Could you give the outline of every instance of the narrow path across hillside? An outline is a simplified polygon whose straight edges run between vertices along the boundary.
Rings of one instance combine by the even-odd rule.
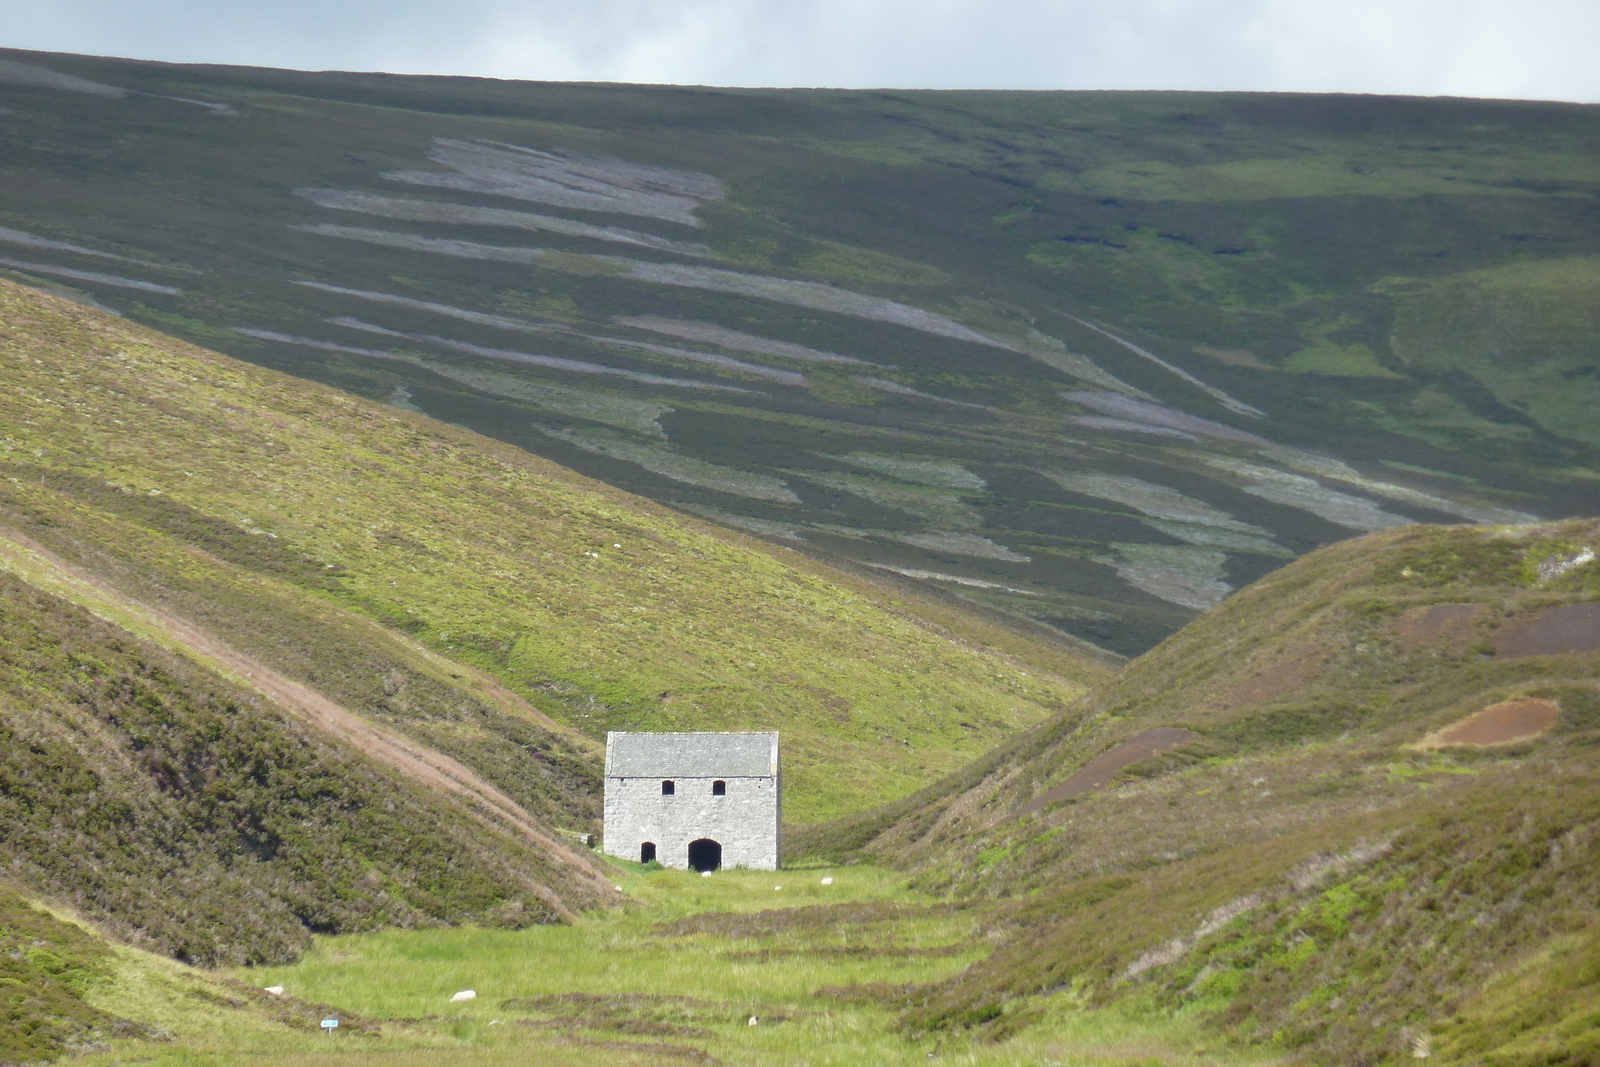
[[[258,692],[297,717],[411,779],[452,796],[478,821],[496,830],[523,836],[590,885],[604,901],[618,897],[610,879],[589,859],[545,832],[526,810],[460,762],[348,710],[316,690],[286,676],[229,645],[212,632],[180,616],[126,596],[94,573],[66,562],[45,547],[13,529],[0,526],[0,565],[40,588],[68,599],[94,614],[198,662]],[[574,913],[553,889],[535,883],[536,893],[563,918],[574,919]]]

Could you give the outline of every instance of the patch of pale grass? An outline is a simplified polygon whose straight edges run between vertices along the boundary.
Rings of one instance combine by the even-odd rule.
[[[1240,489],[1270,502],[1305,511],[1338,525],[1365,531],[1375,531],[1409,524],[1414,520],[1385,511],[1373,501],[1327,488],[1312,478],[1229,457],[1205,456],[1202,461],[1217,469],[1235,475],[1241,482]]]
[[[853,452],[837,455],[822,453],[822,455],[918,485],[975,491],[984,489],[986,482],[958,461],[946,458],[914,455]]]
[[[1198,610],[1204,610],[1220,602],[1234,588],[1222,579],[1226,557],[1223,552],[1195,547],[1128,543],[1113,543],[1114,555],[1094,556],[1095,561],[1113,567],[1121,579],[1133,587],[1173,603]]]
[[[173,267],[149,260],[130,257],[84,246],[45,238],[22,231],[0,226],[0,242],[53,251],[59,251],[125,262],[151,268],[187,271],[191,268]]]
[[[673,506],[702,516],[718,523],[761,536],[800,541],[806,540],[798,527],[785,523],[749,516],[739,515],[696,503],[673,502]]]
[[[1366,491],[1405,503],[1427,508],[1479,523],[1520,524],[1535,522],[1537,517],[1528,513],[1494,506],[1449,499],[1408,487],[1368,478],[1347,464],[1331,457],[1289,448],[1275,448],[1266,454],[1297,470],[1346,483]]]
[[[875,563],[864,563],[863,565],[917,579],[944,582],[972,588],[996,590],[1027,596],[1041,596],[1046,594],[1025,590],[985,580],[933,571]]]
[[[1267,532],[1238,520],[1228,513],[1170,487],[1127,476],[1098,472],[1071,472],[1043,468],[1038,472],[1068,491],[1127,505],[1151,517],[1259,535]]]
[[[1003,545],[981,536],[953,531],[930,531],[905,533],[889,531],[873,531],[875,536],[925,549],[934,552],[943,552],[1007,562],[1027,563],[1031,561],[1031,557],[1014,551]]]
[[[1235,519],[1228,513],[1169,487],[1126,476],[1097,472],[1072,472],[1046,469],[1039,472],[1069,491],[1121,503],[1143,513],[1146,526],[1201,547],[1291,558],[1292,553],[1274,542],[1269,531]]]
[[[0,266],[31,274],[41,274],[94,284],[171,295],[178,295],[183,291],[175,287],[113,275],[21,260],[0,256]]]
[[[1149,394],[1125,383],[1100,367],[1087,357],[1071,351],[1060,340],[1031,328],[1021,337],[1005,346],[1025,354],[1037,361],[1078,379],[1085,384],[1133,396],[1154,400]]]
[[[799,498],[781,479],[711,463],[665,449],[600,432],[550,427],[534,424],[533,428],[554,438],[591,452],[632,463],[652,472],[675,481],[747,498],[782,503],[800,503]]]
[[[590,362],[482,346],[436,335],[400,332],[350,317],[340,317],[327,321],[338,326],[450,349],[488,358],[571,373],[613,376],[647,384],[707,390],[742,392],[748,391],[735,386],[719,383],[654,375]]]
[[[684,361],[713,366],[737,375],[756,378],[793,386],[803,387],[807,384],[804,375],[793,371],[756,364],[722,355],[647,342],[591,335],[583,335],[587,340],[611,347],[643,352],[677,361]]]
[[[1069,416],[1067,420],[1068,424],[1088,429],[1115,432],[1130,432],[1193,441],[1198,439],[1193,435],[1176,429],[1107,416]]]
[[[998,342],[946,316],[909,305],[821,283],[772,277],[697,265],[635,262],[628,272],[629,277],[642,281],[746,296],[899,325],[930,334],[997,347]]]
[[[811,348],[790,342],[767,338],[707,322],[651,316],[615,316],[612,321],[634,328],[714,345],[731,350],[767,355],[813,363],[880,366],[864,360]]]
[[[1157,403],[1148,402],[1114,392],[1079,390],[1062,393],[1065,399],[1115,418],[1195,435],[1268,447],[1271,443],[1254,434]]]
[[[406,307],[500,329],[531,333],[557,333],[612,347],[645,352],[678,360],[713,366],[741,375],[797,386],[805,385],[805,377],[795,372],[747,362],[720,355],[624,339],[577,333],[558,323],[535,322],[515,317],[479,311],[387,293],[354,289],[317,282],[302,281],[295,284],[314,289],[369,301]]]
[[[957,494],[926,487],[910,485],[841,472],[792,472],[802,475],[812,482],[840,492],[844,492],[927,521],[960,528],[976,528],[982,526],[982,517],[976,509],[962,501]]]
[[[657,420],[674,409],[668,404],[601,390],[576,388],[541,380],[493,371],[456,367],[438,361],[414,359],[415,364],[443,377],[482,392],[530,403],[550,411],[606,424],[637,434],[663,438],[667,435]]]
[[[643,232],[514,210],[390,197],[345,190],[303,188],[294,190],[296,194],[322,207],[402,220],[509,228],[537,232],[544,232],[649,248],[697,257],[709,256],[710,250],[703,244],[677,241]]]
[[[722,185],[710,174],[676,170],[559,150],[541,150],[501,143],[438,138],[428,153],[429,160],[449,168],[451,172],[405,171],[385,173],[384,178],[416,185],[462,190],[582,210],[645,216],[697,227],[702,223],[692,212],[703,202],[722,199]]]
[[[365,227],[355,227],[329,223],[312,224],[290,224],[289,228],[311,234],[361,242],[381,246],[450,256],[460,258],[530,264],[547,251],[536,247],[502,246],[454,239],[436,238]]]
[[[939,403],[984,409],[984,405],[972,404],[930,394],[890,380],[873,377],[857,376],[851,380],[872,389],[897,395],[908,396]]]
[[[1263,536],[1242,533],[1226,528],[1152,518],[1140,520],[1148,527],[1199,547],[1220,549],[1224,551],[1246,553],[1292,559],[1295,554],[1271,539],[1270,534]]]
[[[481,325],[522,332],[541,333],[557,332],[565,329],[557,324],[536,322],[514,317],[472,310],[435,302],[420,300],[395,294],[357,289],[310,281],[298,281],[293,283],[308,288],[378,303],[390,304],[433,313]]]

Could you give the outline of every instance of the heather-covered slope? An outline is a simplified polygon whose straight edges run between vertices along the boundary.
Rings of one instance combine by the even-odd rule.
[[[996,1035],[1023,1027],[1055,989],[1104,1004],[1126,998],[1206,1009],[1232,1038],[1303,1051],[1317,1061],[1362,1064],[1406,1060],[1418,1049],[1454,1063],[1586,1063],[1595,1050],[1578,1036],[1599,1004],[1587,960],[1600,940],[1600,761],[1600,525],[1582,520],[1536,527],[1406,529],[1342,544],[1311,555],[1243,591],[1134,663],[1072,711],[938,786],[874,816],[819,829],[796,850],[881,857],[912,868],[918,884],[964,897],[1016,898],[999,951],[961,976],[931,988],[893,992],[914,1029],[983,1026]],[[1548,1010],[1514,1007],[1523,995],[1548,1003]]]
[[[1145,650],[1230,592],[1321,544],[1407,522],[1518,521],[1587,513],[1594,491],[1600,217],[1593,209],[1600,110],[1580,105],[1281,94],[821,92],[556,84],[189,66],[11,52],[0,63],[0,271],[59,287],[205,346],[467,427],[627,490],[818,557],[848,560],[1131,653]]]
[[[28,537],[136,599],[169,607],[272,667],[471,766],[519,803],[560,826],[591,830],[597,784],[592,758],[551,730],[555,719],[597,738],[608,728],[777,728],[784,732],[788,811],[800,820],[844,812],[911,791],[1062,706],[1105,670],[1094,658],[827,570],[793,554],[728,536],[474,435],[200,350],[93,311],[10,285],[0,288],[1,420],[0,516]]]
[[[586,859],[545,849],[502,826],[483,823],[441,789],[406,778],[254,693],[7,574],[0,574],[0,836],[7,879],[77,908],[129,943],[184,960],[212,965],[287,961],[310,943],[310,933],[457,922],[521,925],[567,916],[604,898]]]

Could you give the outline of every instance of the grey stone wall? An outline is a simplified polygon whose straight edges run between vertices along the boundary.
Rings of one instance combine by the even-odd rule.
[[[605,786],[603,850],[606,854],[638,862],[644,841],[656,844],[656,859],[666,867],[688,868],[688,845],[701,837],[717,841],[722,847],[722,866],[777,870],[780,858],[781,797],[778,777],[725,777],[726,796],[712,795],[712,778],[674,777],[675,795],[661,795],[661,778],[606,777]]]

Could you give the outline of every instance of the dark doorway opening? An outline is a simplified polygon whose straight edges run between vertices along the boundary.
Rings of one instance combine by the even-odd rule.
[[[688,861],[691,869],[702,872],[716,870],[720,867],[722,848],[719,842],[709,839],[699,839],[690,843],[688,849]]]
[[[661,784],[661,794],[665,796],[675,795],[675,782],[671,780],[663,780]]]
[[[726,796],[726,785],[725,781],[719,780],[715,780],[712,784],[712,795],[717,796]]]
[[[654,842],[645,842],[641,844],[640,855],[640,863],[648,863],[656,860],[657,856],[657,848]]]

